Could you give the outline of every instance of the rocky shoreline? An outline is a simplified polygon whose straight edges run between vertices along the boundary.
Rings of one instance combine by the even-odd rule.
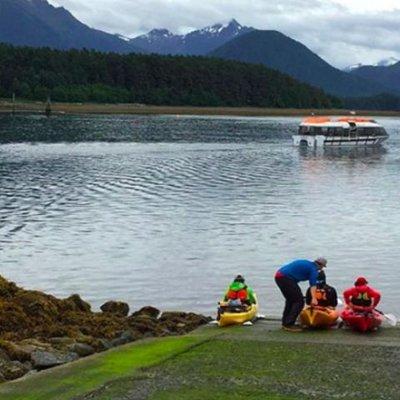
[[[13,380],[38,371],[67,363],[89,355],[144,338],[185,334],[209,322],[210,318],[198,314],[181,312],[160,312],[157,308],[149,306],[131,313],[128,303],[113,301],[109,301],[101,306],[101,312],[93,312],[90,305],[75,294],[65,299],[59,299],[53,296],[37,291],[26,290],[0,276],[0,382]]]

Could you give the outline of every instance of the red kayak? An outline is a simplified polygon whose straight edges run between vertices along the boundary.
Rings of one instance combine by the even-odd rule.
[[[341,317],[345,324],[352,328],[354,330],[361,332],[367,332],[376,330],[381,325],[383,321],[383,317],[381,314],[374,310],[370,312],[357,312],[351,309],[347,308],[342,311]]]

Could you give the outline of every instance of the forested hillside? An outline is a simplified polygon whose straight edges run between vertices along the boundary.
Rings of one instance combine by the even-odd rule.
[[[71,102],[129,102],[159,105],[232,106],[250,106],[312,108],[337,107],[342,104],[339,100],[326,95],[320,90],[299,82],[288,76],[260,65],[253,65],[239,62],[199,57],[170,56],[103,53],[94,51],[80,50],[59,51],[46,48],[38,49],[5,45],[0,45],[0,97],[10,97],[14,91],[17,97],[35,100],[45,100],[49,94],[53,100]]]
[[[345,108],[359,110],[369,110],[392,111],[400,111],[400,97],[398,96],[387,94],[375,96],[370,97],[358,98],[349,98],[343,99],[344,105]]]

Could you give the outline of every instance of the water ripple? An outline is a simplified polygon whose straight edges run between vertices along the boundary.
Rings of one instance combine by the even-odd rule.
[[[149,303],[175,309],[192,309],[209,313],[214,309],[216,300],[235,273],[243,272],[258,292],[266,312],[273,313],[281,306],[281,298],[271,278],[278,265],[295,257],[314,257],[324,253],[330,260],[328,276],[340,291],[351,283],[357,274],[367,274],[372,283],[384,290],[384,307],[400,313],[399,277],[394,262],[399,257],[400,223],[398,178],[400,170],[400,123],[394,119],[382,119],[392,136],[385,148],[309,152],[292,148],[289,137],[296,129],[297,119],[268,118],[110,117],[58,117],[49,120],[25,116],[16,118],[0,117],[1,142],[6,143],[0,146],[0,273],[29,287],[43,289],[61,297],[77,291],[97,305],[110,298],[121,298],[136,307]]]

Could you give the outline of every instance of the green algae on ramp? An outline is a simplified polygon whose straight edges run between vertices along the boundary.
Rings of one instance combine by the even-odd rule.
[[[400,329],[384,329],[376,334],[366,335],[354,334],[348,330],[338,331],[306,332],[298,334],[293,334],[281,331],[275,323],[259,323],[251,327],[237,327],[219,330],[223,333],[214,337],[158,365],[142,370],[139,375],[112,383],[83,399],[96,400],[137,400],[141,399],[160,400],[180,400],[205,398],[213,400],[232,399],[238,400],[259,399],[281,400],[332,399],[358,400],[362,399],[377,400],[398,400],[398,383],[400,379]]]
[[[18,381],[7,383],[0,385],[0,400],[69,400],[93,390],[112,380],[134,375],[138,369],[155,365],[175,355],[185,351],[207,339],[207,334],[172,337],[142,341],[120,347],[85,359],[24,378]]]
[[[221,390],[217,389],[212,391],[206,389],[202,390],[190,389],[166,392],[158,392],[155,396],[151,396],[148,400],[175,400],[179,399],[202,400],[228,400],[239,400],[243,399],[252,400],[297,400],[293,397],[290,397],[270,394],[262,392],[254,391],[250,389],[246,389],[236,393],[230,390]]]
[[[278,324],[273,322],[260,322],[251,327],[239,327],[220,329],[216,327],[204,327],[189,336],[157,339],[135,343],[87,359],[0,387],[0,400],[90,400],[182,400],[193,399],[222,400],[226,399],[241,400],[304,400],[313,399],[335,400],[339,399],[352,400],[398,400],[400,373],[400,329],[383,329],[378,334],[362,335],[345,330],[293,334],[281,331]]]

